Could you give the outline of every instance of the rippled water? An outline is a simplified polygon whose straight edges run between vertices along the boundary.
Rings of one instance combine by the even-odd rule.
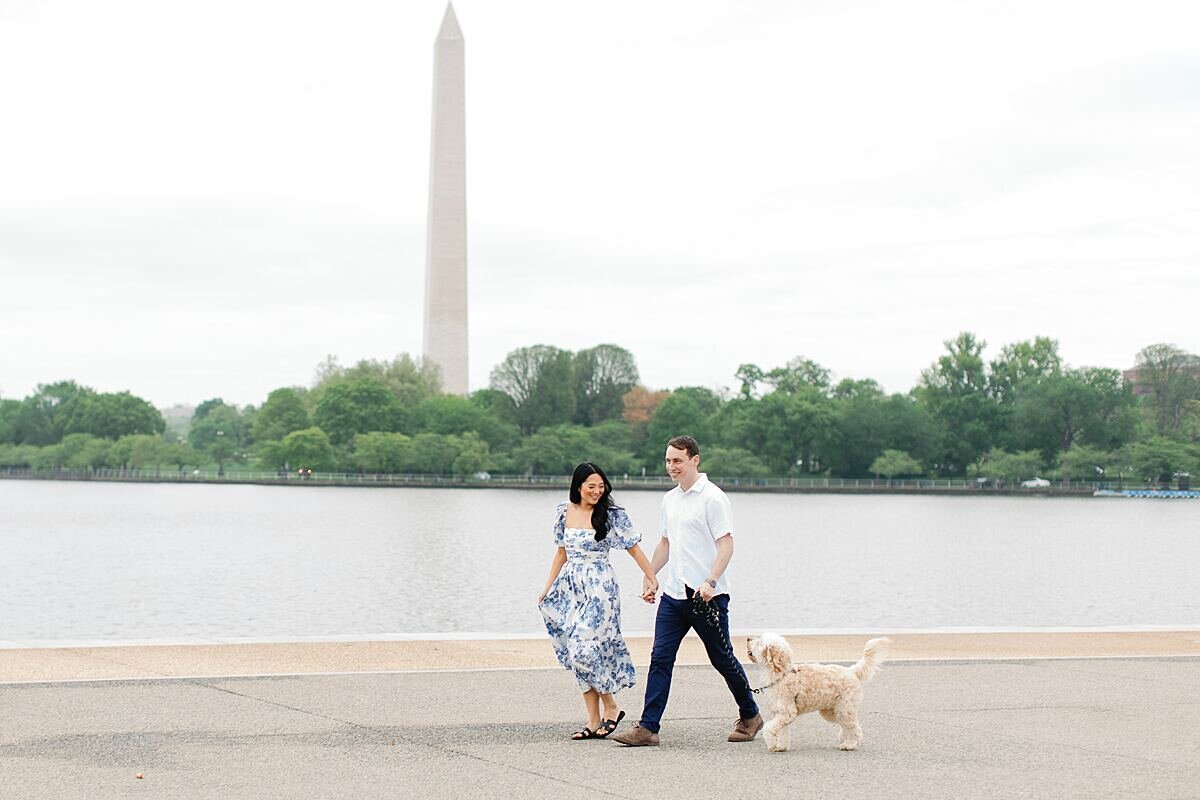
[[[325,638],[425,634],[542,634],[535,602],[553,555],[551,523],[559,491],[395,489],[0,481],[0,642]],[[979,497],[732,494],[736,531],[731,612],[735,630],[794,629],[1200,625],[1200,501]],[[625,631],[652,630],[654,609],[639,602],[640,574],[627,555],[612,555],[623,589]],[[645,550],[654,548],[659,493],[627,491],[616,497],[645,529]]]

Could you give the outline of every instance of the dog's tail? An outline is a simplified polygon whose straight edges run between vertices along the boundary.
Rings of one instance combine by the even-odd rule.
[[[853,665],[852,670],[858,679],[865,683],[872,678],[884,660],[892,641],[887,638],[876,638],[866,642],[863,658]]]

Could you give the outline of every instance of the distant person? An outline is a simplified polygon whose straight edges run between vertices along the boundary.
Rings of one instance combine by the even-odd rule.
[[[639,546],[640,537],[625,510],[613,504],[611,484],[602,470],[595,464],[582,463],[573,471],[568,502],[557,505],[554,527],[555,552],[546,584],[537,600],[558,659],[565,668],[572,670],[584,701],[588,722],[570,737],[575,740],[607,738],[625,716],[613,694],[635,684],[635,670],[626,644],[621,634],[619,589],[609,558],[610,549],[626,550],[645,574],[643,599],[653,604],[658,584],[647,558]]]
[[[650,563],[655,574],[668,566],[655,624],[654,638],[641,721],[630,730],[613,738],[627,746],[659,745],[660,721],[667,704],[677,652],[688,630],[694,629],[704,645],[711,663],[724,678],[740,712],[728,742],[752,741],[764,724],[744,670],[730,644],[728,614],[730,585],[726,571],[733,554],[733,527],[730,503],[726,495],[699,470],[700,456],[699,445],[691,436],[676,436],[669,441],[665,455],[666,472],[678,484],[663,497],[661,508],[660,539]],[[650,593],[654,591],[648,577],[643,590]]]

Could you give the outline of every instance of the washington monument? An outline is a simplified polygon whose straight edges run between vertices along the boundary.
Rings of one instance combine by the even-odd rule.
[[[468,394],[468,307],[467,284],[465,102],[464,40],[453,7],[448,4],[434,47],[433,94],[424,317],[423,354],[425,359],[439,365],[445,392],[463,395]]]

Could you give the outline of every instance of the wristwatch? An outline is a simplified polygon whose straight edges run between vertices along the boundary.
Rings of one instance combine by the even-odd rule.
[[[706,579],[706,583],[708,583],[713,589],[717,588],[717,581],[710,577]]]

